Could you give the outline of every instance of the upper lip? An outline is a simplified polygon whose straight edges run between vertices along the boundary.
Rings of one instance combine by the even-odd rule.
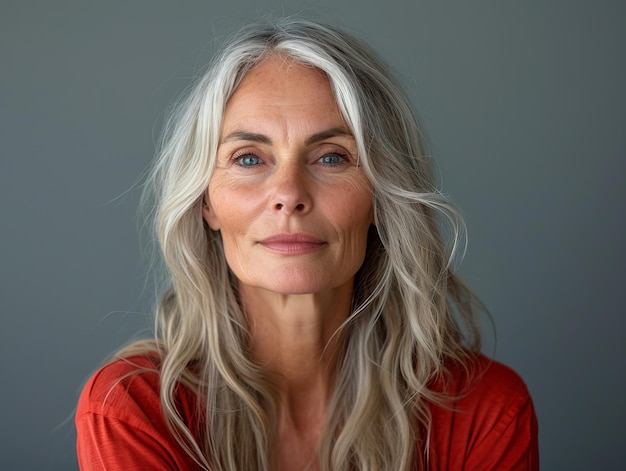
[[[322,244],[325,242],[323,240],[317,237],[310,234],[302,233],[282,233],[280,234],[276,234],[260,240],[260,243],[265,244],[277,243],[290,244],[304,243],[315,244]]]

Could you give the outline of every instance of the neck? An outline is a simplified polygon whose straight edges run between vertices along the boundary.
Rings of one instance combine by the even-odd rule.
[[[300,411],[326,408],[332,390],[335,374],[344,343],[344,334],[337,330],[349,315],[352,299],[352,279],[343,286],[326,292],[302,295],[283,295],[245,285],[240,286],[240,293],[251,333],[251,350],[256,362],[267,371],[279,395],[279,400],[294,417]]]

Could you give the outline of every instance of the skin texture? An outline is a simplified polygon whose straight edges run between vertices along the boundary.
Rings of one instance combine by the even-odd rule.
[[[371,186],[358,163],[357,146],[336,104],[327,78],[321,71],[275,54],[265,60],[246,75],[226,106],[215,171],[209,183],[203,215],[212,230],[220,231],[228,264],[238,280],[244,310],[249,321],[253,353],[275,384],[281,401],[274,462],[278,469],[316,469],[315,451],[326,416],[335,368],[343,340],[342,335],[333,335],[350,312],[354,277],[365,256],[368,230],[373,220]]]

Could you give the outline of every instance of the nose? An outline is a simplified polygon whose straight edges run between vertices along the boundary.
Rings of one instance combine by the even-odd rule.
[[[270,200],[270,206],[272,210],[281,214],[289,215],[294,214],[305,214],[311,210],[313,203],[309,189],[309,185],[307,171],[303,164],[294,162],[284,164],[278,168],[272,180],[272,196]]]

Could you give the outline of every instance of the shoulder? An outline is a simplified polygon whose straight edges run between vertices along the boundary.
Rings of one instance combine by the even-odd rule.
[[[532,400],[527,387],[521,376],[508,366],[481,355],[475,355],[467,365],[454,363],[449,366],[449,376],[437,382],[437,389],[448,398],[444,405],[431,405],[431,442],[435,448],[435,454],[439,459],[454,460],[463,457],[464,469],[535,469],[538,464],[537,437],[537,423]],[[447,466],[454,467],[447,461]]]
[[[473,404],[478,405],[486,400],[498,402],[505,406],[511,401],[519,399],[525,399],[530,397],[527,386],[519,374],[511,368],[497,361],[488,358],[481,354],[477,354],[465,365],[454,363],[450,365],[449,369],[451,377],[448,383],[451,387],[450,393],[460,396],[457,403],[461,403],[469,407]]]
[[[178,443],[172,434],[162,411],[160,397],[160,361],[157,355],[148,354],[115,360],[100,368],[86,383],[79,398],[75,419],[77,434],[77,454],[81,469],[198,469],[193,460]],[[178,386],[175,391],[175,400],[178,414],[190,430],[196,430],[197,412],[195,396],[186,387]]]
[[[155,423],[162,415],[160,397],[161,381],[161,360],[155,352],[113,360],[94,373],[84,386],[78,401],[76,416],[78,418],[86,414],[96,414],[126,421],[133,424],[146,422]],[[174,390],[176,403],[179,408],[178,412],[185,421],[191,420],[196,412],[196,395],[186,387],[179,385]]]
[[[160,410],[159,403],[159,379],[160,361],[156,355],[143,355],[115,360],[103,366],[88,380],[83,389],[79,399],[76,416],[77,418],[90,413],[104,415],[123,420],[128,418],[132,422],[136,421],[137,406],[147,414],[156,409]]]

